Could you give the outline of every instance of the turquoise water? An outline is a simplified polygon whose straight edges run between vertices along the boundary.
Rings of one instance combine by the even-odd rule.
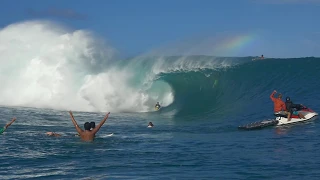
[[[319,151],[320,125],[318,120],[282,127],[270,127],[254,131],[238,131],[237,126],[248,123],[272,118],[273,105],[269,97],[274,89],[286,96],[290,96],[294,103],[301,103],[320,113],[319,93],[320,87],[319,78],[320,58],[270,59],[262,61],[252,62],[250,58],[231,58],[223,61],[232,62],[233,65],[216,68],[181,68],[177,71],[160,72],[154,81],[157,88],[149,89],[149,93],[155,93],[163,88],[173,93],[174,98],[172,102],[157,112],[111,112],[108,120],[98,133],[95,141],[91,143],[81,142],[79,138],[74,136],[76,132],[66,110],[57,110],[40,108],[3,106],[0,109],[1,118],[0,122],[3,126],[14,116],[18,117],[16,121],[0,138],[1,147],[0,166],[1,179],[320,179],[319,163],[320,159]],[[97,123],[103,119],[104,112],[88,112],[74,111],[75,118],[82,127],[84,122],[93,120]],[[133,78],[138,78],[132,85],[140,84],[143,74],[140,70]],[[53,131],[61,134],[61,137],[48,137],[44,135],[48,131]],[[149,120],[153,122],[154,128],[147,128]],[[201,57],[202,61],[215,61],[212,56],[205,60]],[[198,57],[192,57],[188,62],[196,61]]]

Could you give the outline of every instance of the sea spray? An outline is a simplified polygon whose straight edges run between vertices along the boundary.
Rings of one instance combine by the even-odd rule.
[[[141,77],[142,81],[134,81],[134,73],[140,69],[131,69],[127,67],[121,67],[120,64],[116,65],[114,59],[115,49],[109,46],[94,36],[91,32],[80,30],[73,31],[54,23],[47,21],[28,21],[10,25],[0,30],[0,78],[1,82],[0,95],[0,104],[7,106],[18,106],[59,109],[63,110],[92,111],[133,112],[142,112],[153,110],[152,106],[156,101],[160,101],[167,105],[173,101],[172,94],[169,89],[164,95],[158,95],[151,92],[151,98],[146,92],[152,83],[152,79],[146,78],[144,73]]]
[[[0,105],[11,106],[20,106],[66,110],[83,111],[142,112],[154,111],[154,104],[159,101],[163,107],[163,112],[170,111],[185,111],[194,112],[209,111],[219,100],[214,100],[223,90],[218,91],[223,83],[219,77],[219,72],[252,60],[248,58],[228,58],[208,56],[145,56],[141,55],[130,59],[116,59],[116,50],[99,39],[91,32],[80,30],[71,30],[51,22],[45,21],[28,21],[10,25],[0,31],[0,79],[2,83],[0,90]],[[204,105],[203,100],[211,103]]]

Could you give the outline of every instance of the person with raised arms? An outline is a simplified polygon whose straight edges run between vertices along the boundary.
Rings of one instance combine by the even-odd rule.
[[[110,113],[110,112],[107,113],[102,121],[96,126],[92,128],[92,123],[86,122],[84,125],[84,130],[81,129],[78,125],[71,111],[69,111],[70,116],[73,123],[75,127],[81,138],[81,140],[86,141],[93,141],[95,137],[95,135],[99,130],[101,127],[105,122],[107,120]]]

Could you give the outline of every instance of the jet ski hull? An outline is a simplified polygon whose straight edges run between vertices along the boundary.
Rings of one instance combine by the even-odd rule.
[[[276,125],[281,126],[279,125],[291,124],[301,122],[312,120],[317,116],[319,115],[316,113],[309,113],[305,115],[305,119],[301,118],[301,119],[298,117],[294,118],[293,116],[290,120],[289,122],[288,119],[289,118],[283,117],[276,117],[276,121],[277,120],[280,122]]]
[[[292,114],[290,122],[289,120],[288,122],[287,115],[283,114],[273,114],[277,117],[275,119],[267,120],[256,122],[251,123],[244,125],[238,126],[238,129],[247,130],[252,130],[261,129],[267,127],[274,126],[278,126],[296,123],[303,122],[311,120],[314,120],[318,115],[319,114],[310,109],[306,107],[302,107],[298,112],[304,115],[305,119],[299,118],[299,116],[295,115],[293,115]]]
[[[310,109],[307,108],[299,111],[297,112],[301,113],[303,116],[304,114],[305,119],[301,118],[300,119],[298,115],[292,115],[290,121],[288,121],[288,118],[284,115],[275,114],[276,118],[274,119],[279,121],[277,125],[278,126],[289,124],[297,123],[299,122],[303,122],[315,119],[318,115],[319,114],[315,112]]]

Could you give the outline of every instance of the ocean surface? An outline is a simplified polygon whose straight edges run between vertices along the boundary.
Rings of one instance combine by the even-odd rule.
[[[252,61],[253,57],[176,56],[140,56],[121,60],[109,55],[113,53],[112,48],[103,46],[89,34],[83,31],[68,32],[44,23],[33,22],[10,25],[0,31],[0,81],[0,126],[4,126],[13,116],[18,118],[0,137],[0,179],[166,179],[320,179],[320,141],[320,124],[318,119],[303,123],[279,127],[274,126],[252,131],[244,131],[236,128],[240,125],[273,118],[273,104],[269,96],[275,90],[291,98],[294,103],[300,103],[320,113],[320,58],[311,57],[282,59],[276,58],[269,58],[259,61]],[[68,110],[72,110],[80,128],[86,121],[99,123],[107,112],[111,112],[109,118],[99,131],[94,142],[82,142],[79,138],[68,114]],[[49,137],[44,134],[50,131],[59,133],[62,137]],[[156,102],[160,102],[162,108],[158,111],[153,110]],[[147,128],[148,122],[153,122],[154,128]]]
[[[214,77],[215,70],[203,70],[206,72],[181,72],[163,75],[163,79],[172,85],[177,97],[172,104],[155,112],[111,112],[110,117],[98,133],[95,141],[91,143],[81,142],[79,138],[74,136],[76,132],[67,111],[38,108],[16,107],[8,107],[4,106],[0,108],[1,124],[5,125],[14,116],[18,117],[16,121],[0,138],[1,146],[0,167],[1,179],[316,179],[320,178],[319,162],[320,158],[318,151],[320,147],[320,123],[316,120],[284,127],[273,127],[252,131],[239,131],[236,126],[256,121],[273,118],[272,113],[273,105],[269,97],[274,88],[286,96],[290,96],[294,102],[302,103],[316,111],[320,112],[319,95],[319,79],[320,59],[314,58],[304,58],[302,59],[270,59],[258,62],[250,62],[220,71],[218,77]],[[80,125],[89,120],[97,123],[103,119],[105,112],[81,112],[75,111],[74,116]],[[48,137],[44,134],[49,131],[53,131],[62,135],[61,137]],[[149,121],[153,121],[154,128],[146,128]],[[216,78],[220,81],[213,86],[212,81]],[[207,77],[205,73],[213,74]]]

